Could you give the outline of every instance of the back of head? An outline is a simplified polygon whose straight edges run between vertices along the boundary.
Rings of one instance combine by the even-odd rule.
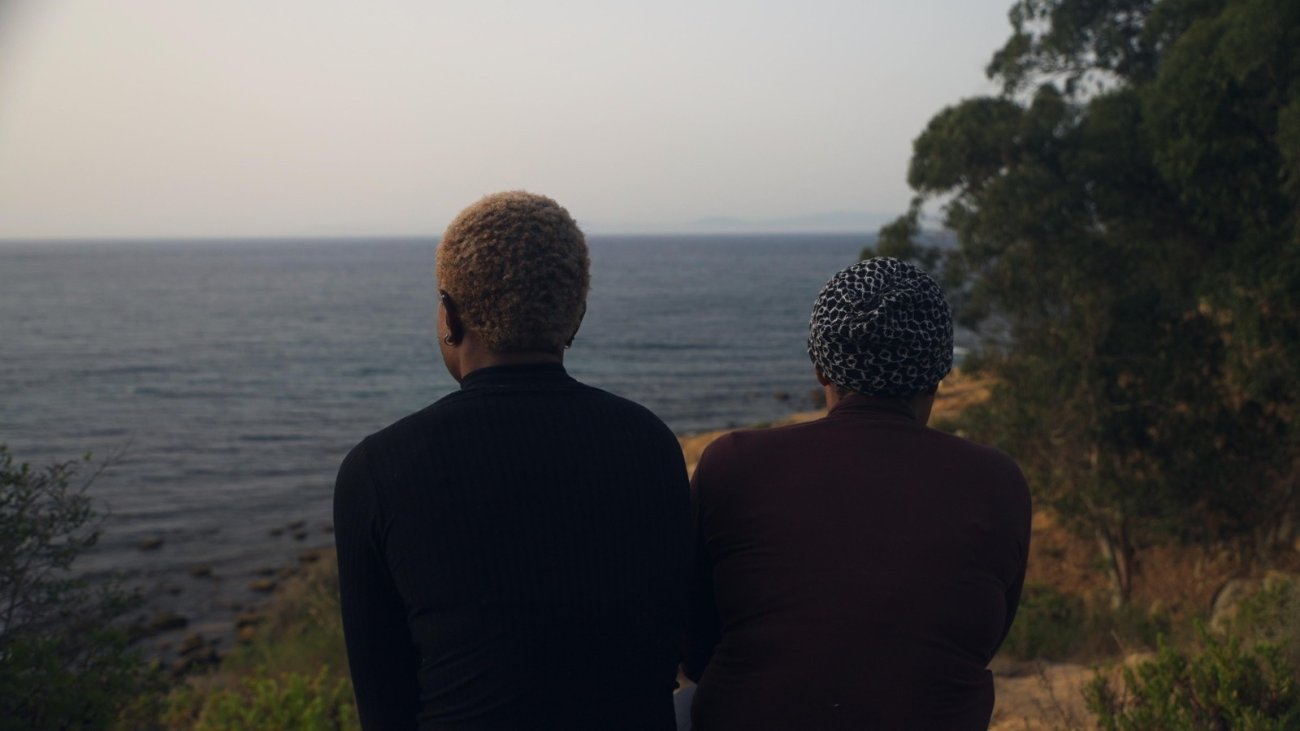
[[[875,396],[906,397],[931,392],[951,369],[953,352],[953,326],[950,311],[941,289],[929,276],[911,264],[887,256],[860,261],[833,276],[819,294],[811,317],[808,349],[810,357],[824,377],[842,389]]]
[[[461,212],[448,227],[438,246],[436,262],[439,287],[455,302],[461,317],[493,352],[559,351],[570,340],[581,322],[590,281],[590,262],[584,236],[566,210],[549,197],[519,191],[490,194]]]

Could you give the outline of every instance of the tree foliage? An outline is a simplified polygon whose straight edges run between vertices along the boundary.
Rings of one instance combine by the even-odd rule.
[[[90,480],[74,485],[82,462],[58,463],[36,471],[26,464],[16,464],[4,445],[0,443],[0,729],[108,728],[117,721],[120,712],[157,684],[157,678],[128,647],[127,633],[113,622],[136,604],[136,598],[109,585],[93,586],[69,573],[76,555],[95,544],[98,537],[94,509],[86,490]]]
[[[1300,378],[1300,115],[1300,5],[1292,0],[1022,0],[1011,9],[1012,35],[987,68],[1003,93],[964,101],[937,114],[915,142],[908,180],[917,195],[909,214],[882,232],[881,241],[918,261],[902,242],[916,240],[918,214],[926,200],[944,200],[945,222],[960,238],[953,268],[970,277],[969,320],[995,313],[1011,325],[1012,347],[987,346],[978,362],[998,375],[1001,384],[980,420],[986,434],[1014,453],[1030,475],[1037,499],[1098,540],[1121,599],[1130,587],[1135,546],[1152,539],[1232,540],[1258,558],[1293,530],[1300,470]]]

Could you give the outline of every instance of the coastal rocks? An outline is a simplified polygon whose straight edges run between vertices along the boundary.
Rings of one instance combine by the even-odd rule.
[[[145,626],[145,630],[147,634],[154,634],[183,628],[188,625],[188,618],[170,611],[165,610],[156,613]]]
[[[238,614],[235,619],[235,627],[240,628],[251,626],[259,625],[263,620],[262,614],[256,611],[245,611]]]
[[[191,633],[183,639],[178,649],[179,653],[183,656],[189,654],[193,654],[206,647],[206,643],[200,633]]]
[[[311,533],[305,520],[295,520],[283,526],[278,526],[269,530],[270,537],[282,537],[287,535],[296,541],[304,541],[308,539]],[[332,524],[327,524],[321,528],[323,533],[330,534],[334,531]]]
[[[237,640],[242,644],[247,644],[251,642],[256,635],[257,626],[261,624],[263,620],[262,615],[256,612],[242,612],[236,618],[235,625]]]
[[[1253,593],[1257,588],[1256,582],[1242,578],[1235,578],[1227,581],[1216,593],[1211,603],[1210,616],[1210,626],[1216,630],[1223,630],[1225,624],[1235,616],[1242,600]]]
[[[296,541],[304,541],[308,536],[306,528],[306,521],[299,520],[289,523],[286,527],[292,537]]]
[[[179,658],[171,665],[171,671],[174,676],[181,676],[197,670],[213,667],[219,664],[222,658],[216,647],[217,641],[207,641],[200,633],[192,633],[183,639],[178,649]]]
[[[171,611],[164,610],[156,613],[150,618],[142,615],[127,627],[129,642],[134,643],[168,632],[179,630],[188,626],[189,618]]]
[[[306,549],[299,553],[298,557],[298,561],[303,564],[313,564],[319,561],[322,557],[323,549],[316,548],[318,549]]]
[[[265,608],[279,600],[271,598],[291,584],[294,578],[334,562],[334,550],[328,539],[320,537],[326,522],[283,520],[280,531],[294,524],[311,536],[306,544],[279,542],[279,547],[263,553],[256,563],[250,565],[182,553],[177,561],[144,594],[145,604],[126,628],[131,643],[147,656],[158,660],[166,672],[188,673],[217,663],[216,658],[237,645],[257,642],[266,623]],[[201,642],[192,636],[202,632]],[[164,554],[174,546],[163,546]]]
[[[1300,576],[1293,575],[1278,571],[1269,571],[1262,579],[1238,578],[1228,580],[1215,594],[1211,602],[1210,617],[1210,627],[1216,630],[1223,630],[1237,615],[1242,603],[1262,590],[1288,586],[1295,587],[1291,591],[1300,591]]]
[[[250,582],[249,589],[254,592],[263,593],[269,593],[275,590],[277,583],[276,579],[266,578],[261,578]]]

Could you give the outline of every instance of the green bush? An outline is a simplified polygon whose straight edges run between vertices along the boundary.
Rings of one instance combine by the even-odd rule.
[[[332,676],[328,667],[323,667],[314,675],[287,673],[277,676],[253,676],[244,678],[235,688],[204,693],[193,688],[172,693],[164,719],[168,727],[196,731],[340,731],[359,728],[349,684]]]
[[[1027,585],[1024,591],[1014,623],[1004,642],[1002,650],[1012,656],[1021,659],[1060,659],[1070,654],[1077,646],[1083,637],[1086,614],[1084,603],[1077,597],[1066,594],[1049,585]]]
[[[148,705],[143,699],[160,695],[163,683],[160,674],[129,649],[126,632],[116,621],[139,602],[137,597],[109,584],[93,585],[70,572],[75,557],[98,540],[97,519],[87,491],[90,478],[74,485],[81,462],[64,462],[33,471],[28,464],[15,464],[5,445],[0,444],[0,731],[66,728],[91,729],[112,727],[122,710]]]
[[[1129,603],[1116,607],[1097,605],[1089,616],[1086,631],[1087,638],[1080,654],[1090,658],[1111,656],[1117,651],[1124,654],[1137,650],[1156,650],[1162,639],[1173,635],[1178,638],[1195,636],[1190,626],[1174,627],[1171,615],[1159,606],[1143,607]]]
[[[233,675],[299,673],[312,674],[325,665],[338,669],[338,677],[347,679],[347,660],[338,595],[338,580],[333,551],[321,555],[317,562],[306,566],[301,574],[284,583],[277,591],[271,605],[265,609],[254,642],[238,647],[223,660],[222,671]]]
[[[1300,728],[1300,690],[1294,670],[1276,643],[1261,642],[1244,649],[1238,638],[1218,635],[1198,626],[1199,646],[1191,652],[1177,650],[1162,641],[1155,658],[1123,671],[1122,688],[1117,689],[1100,674],[1084,689],[1088,705],[1105,731],[1145,731],[1149,729],[1229,729],[1244,731],[1284,731]]]
[[[1002,647],[1002,652],[1017,659],[1060,660],[1069,658],[1078,661],[1108,657],[1117,651],[1126,652],[1136,649],[1155,649],[1161,636],[1169,636],[1174,629],[1170,614],[1158,607],[1144,607],[1128,604],[1113,608],[1100,601],[1090,605],[1081,597],[1063,592],[1053,586],[1029,584],[1025,588],[1015,621]]]
[[[180,730],[257,729],[359,729],[347,667],[338,602],[337,574],[332,552],[325,553],[277,591],[274,601],[264,612],[253,641],[234,650],[214,672],[189,678],[186,683],[172,691],[162,718],[166,728]]]
[[[1300,583],[1291,578],[1278,578],[1265,581],[1261,589],[1241,602],[1234,617],[1227,624],[1227,630],[1236,636],[1256,642],[1266,642],[1278,645],[1288,663],[1294,667],[1300,668]]]

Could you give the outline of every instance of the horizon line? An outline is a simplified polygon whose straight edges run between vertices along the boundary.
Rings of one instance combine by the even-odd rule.
[[[439,240],[441,233],[425,233],[276,234],[244,234],[224,235],[202,234],[99,235],[0,236],[0,245],[26,243],[137,243],[160,242],[208,242],[333,241],[353,241],[361,239],[392,240]],[[712,236],[716,237],[813,235],[878,236],[879,230],[847,229],[734,230],[693,230],[673,229],[660,231],[646,230],[607,230],[583,231],[587,237],[605,236],[650,237]],[[930,229],[926,232],[947,230],[942,228]]]

